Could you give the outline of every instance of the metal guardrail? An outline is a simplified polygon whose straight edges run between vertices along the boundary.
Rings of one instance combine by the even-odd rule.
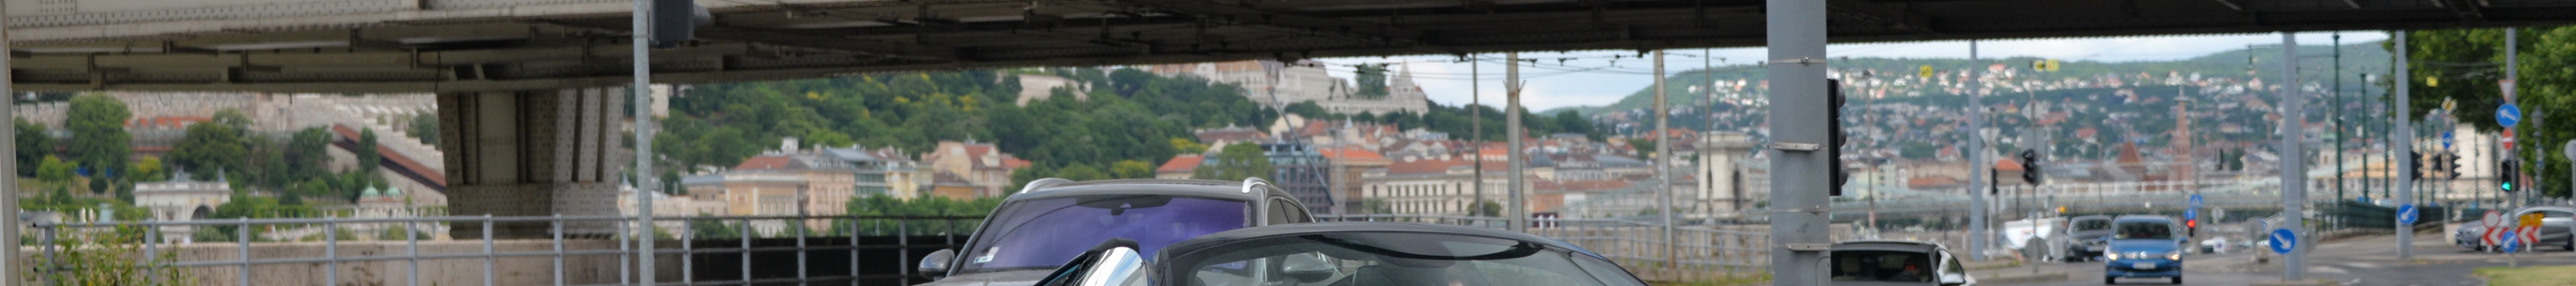
[[[1661,234],[1663,225],[1657,222],[1611,219],[1531,219],[1525,232],[1573,244],[1620,262],[1633,271],[1652,273],[1660,272],[1665,280],[1680,281],[1723,275],[1731,277],[1742,274],[1766,273],[1770,265],[1770,234],[1765,230],[1742,230],[1703,225],[1674,226],[1675,241],[1662,241]],[[1510,218],[1428,215],[1331,215],[1317,216],[1321,221],[1383,221],[1446,224],[1506,229]],[[1748,228],[1769,226],[1744,226]]]
[[[325,264],[319,279],[323,285],[340,285],[342,263],[403,261],[407,269],[402,285],[422,285],[421,261],[454,260],[482,260],[481,284],[497,286],[495,265],[505,258],[551,258],[551,285],[569,285],[565,259],[614,256],[619,269],[617,285],[631,284],[636,277],[632,257],[640,252],[632,248],[638,236],[648,235],[637,227],[637,217],[593,216],[498,217],[489,215],[385,218],[222,219],[187,221],[87,222],[39,222],[32,226],[43,249],[37,278],[52,277],[56,272],[82,270],[62,267],[64,247],[55,243],[66,235],[81,232],[115,231],[120,228],[143,229],[142,258],[150,261],[168,257],[176,261],[151,261],[146,268],[172,267],[186,269],[237,268],[237,285],[269,285],[282,283],[255,283],[254,266]],[[686,255],[679,265],[681,281],[668,281],[675,285],[752,285],[758,283],[807,283],[844,280],[855,286],[867,279],[896,279],[913,284],[913,248],[951,248],[980,224],[982,217],[833,216],[695,216],[691,217],[660,217],[655,220],[681,226],[669,235],[682,242],[737,242],[733,248],[699,248],[700,243],[677,243],[678,247],[651,250],[653,255]],[[162,230],[172,228],[203,228],[229,227],[237,257],[201,260],[185,256],[163,256],[162,248],[180,246],[161,237]],[[321,256],[274,258],[253,258],[254,247],[306,247],[305,242],[273,242],[252,234],[253,227],[320,227]],[[404,232],[401,248],[387,248],[386,254],[346,256],[343,251],[342,227],[367,224],[390,225]],[[550,234],[542,251],[497,251],[492,229],[496,222],[548,223]],[[481,228],[480,248],[462,252],[423,252],[424,229],[463,222]],[[754,253],[794,252],[796,276],[783,278],[756,278]],[[699,260],[721,254],[738,254],[740,276],[731,281],[698,281]],[[848,275],[812,277],[807,254],[817,251],[847,251],[850,255]],[[896,251],[901,258],[895,275],[861,275],[861,250]],[[566,231],[567,223],[596,222],[616,222],[618,231],[609,238],[576,238]],[[788,225],[821,222],[847,233],[843,245],[816,245],[808,242],[822,237],[809,228]],[[732,221],[730,237],[699,237],[693,226],[708,222],[721,226]],[[617,249],[567,250],[566,242],[594,242],[614,239]],[[896,245],[865,245],[855,235],[894,235]],[[793,239],[793,247],[754,247],[754,239]],[[939,236],[943,242],[913,242],[914,236]],[[761,221],[776,222],[765,228]],[[261,254],[291,253],[283,250]],[[46,285],[62,281],[39,281]]]

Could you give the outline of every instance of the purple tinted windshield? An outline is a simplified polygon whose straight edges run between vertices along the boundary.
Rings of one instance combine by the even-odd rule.
[[[1248,204],[1240,201],[1164,196],[1116,196],[1112,197],[1081,197],[1029,200],[1012,203],[997,211],[987,233],[979,234],[962,257],[965,272],[1058,267],[1096,245],[1111,238],[1124,238],[1139,242],[1140,254],[1150,257],[1162,247],[1175,242],[1207,234],[1247,227]]]

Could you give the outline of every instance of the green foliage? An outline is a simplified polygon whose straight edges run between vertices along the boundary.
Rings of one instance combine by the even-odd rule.
[[[1650,139],[1638,139],[1627,141],[1630,146],[1644,158],[1652,159],[1656,154],[1654,152],[1659,144],[1658,141]]]
[[[1358,65],[1354,74],[1357,91],[1354,96],[1359,98],[1374,99],[1383,98],[1389,95],[1388,85],[1387,64],[1364,65]]]
[[[36,169],[36,177],[40,180],[48,182],[62,183],[67,182],[75,176],[75,171],[78,167],[78,162],[69,162],[61,160],[57,157],[48,155],[43,157],[41,162]]]
[[[1207,145],[1197,142],[1193,139],[1189,138],[1172,138],[1170,142],[1177,154],[1204,154],[1210,148]]]
[[[357,145],[361,148],[362,152],[354,152],[356,157],[357,171],[366,174],[374,174],[381,168],[382,154],[374,150],[380,143],[376,133],[371,129],[363,129]]]
[[[40,166],[42,158],[51,157],[55,147],[55,142],[48,133],[48,128],[44,125],[32,123],[23,118],[16,118],[14,122],[16,129],[15,136],[16,158],[18,165],[18,176],[23,177],[35,176],[37,168],[30,168],[30,166]]]
[[[1123,160],[1112,163],[1108,173],[1110,177],[1116,179],[1132,179],[1153,178],[1157,167],[1152,163],[1134,160]]]
[[[287,176],[298,178],[309,178],[322,176],[330,173],[327,168],[330,161],[327,150],[334,136],[325,129],[317,126],[300,130],[292,135],[283,152]]]
[[[57,259],[37,261],[41,266],[28,269],[28,277],[40,277],[54,285],[195,285],[195,278],[183,267],[175,267],[172,263],[177,261],[176,252],[161,252],[154,257],[143,257],[143,227],[119,226],[107,231],[63,231],[64,239],[58,239],[53,247]],[[35,269],[49,269],[53,271],[35,271]]]
[[[1274,170],[1273,165],[1260,146],[1248,143],[1227,145],[1217,154],[1209,158],[1198,168],[1194,171],[1193,178],[1201,179],[1232,180],[1241,180],[1248,177],[1272,177]]]
[[[1495,216],[1500,216],[1503,209],[1503,206],[1496,202],[1488,200],[1477,203],[1476,208],[1470,209],[1475,212],[1471,215],[1480,216],[1486,216],[1490,217]]]
[[[403,131],[409,136],[418,139],[421,143],[432,146],[437,146],[441,134],[440,129],[439,122],[435,114],[419,114],[410,117],[407,121],[408,127]]]
[[[271,218],[298,218],[313,217],[321,213],[310,205],[285,203],[279,198],[252,196],[237,192],[228,203],[216,207],[214,211],[208,215],[207,219],[225,219],[248,218],[256,219]],[[236,226],[227,226],[203,227],[197,237],[197,241],[233,241]],[[268,227],[251,227],[251,237],[258,238],[268,231]],[[215,231],[207,232],[202,229],[212,229]]]
[[[154,156],[144,156],[136,162],[133,168],[133,174],[128,181],[158,181],[167,180],[168,171],[160,157]]]
[[[76,97],[71,100],[65,124],[72,134],[70,150],[73,160],[91,168],[95,172],[113,172],[124,168],[130,152],[131,135],[125,130],[125,123],[133,116],[122,101],[104,94],[89,94]]]
[[[211,180],[215,178],[218,171],[235,170],[246,170],[244,164],[249,154],[249,141],[243,137],[243,131],[230,124],[222,124],[219,119],[218,124],[198,124],[189,126],[180,142],[176,144],[168,156],[177,167],[192,170],[193,179],[202,180]]]
[[[106,194],[109,188],[108,177],[92,177],[86,181],[88,181],[87,185],[92,194]]]
[[[2506,102],[2500,82],[2504,77],[2504,29],[2455,29],[2414,31],[2408,34],[2411,78],[2404,81],[2411,86],[2409,116],[2426,114],[2446,100],[2456,102],[2455,118],[2480,130],[2496,130],[2501,128],[2493,119],[2496,108]],[[2567,161],[2555,143],[2576,139],[2576,124],[2554,124],[2548,121],[2576,114],[2576,66],[2559,60],[2576,56],[2576,27],[2541,27],[2519,29],[2519,78],[2517,82],[2517,100],[2526,118],[2537,117],[2515,127],[2523,147],[2526,172],[2541,182],[2568,182]],[[2550,197],[2567,197],[2569,192],[2567,184],[2539,183],[2540,190]]]

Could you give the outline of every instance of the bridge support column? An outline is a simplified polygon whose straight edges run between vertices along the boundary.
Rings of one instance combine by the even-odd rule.
[[[436,95],[442,136],[441,147],[446,149],[450,200],[449,214],[459,216],[545,216],[559,214],[570,216],[616,215],[620,172],[630,161],[628,151],[622,150],[626,94],[623,88],[578,88],[580,89],[443,93]],[[495,238],[548,238],[548,222],[498,223],[493,228]],[[613,233],[613,222],[568,223],[565,228],[568,233],[603,235]],[[457,237],[480,237],[481,224],[472,222],[457,222],[451,233]]]

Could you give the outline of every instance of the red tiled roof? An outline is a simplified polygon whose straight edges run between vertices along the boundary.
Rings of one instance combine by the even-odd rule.
[[[1204,160],[1204,157],[1197,155],[1180,155],[1172,158],[1157,168],[1156,172],[1183,172],[1195,170]]]
[[[1358,148],[1350,147],[1343,147],[1339,148],[1325,148],[1319,151],[1323,157],[1333,160],[1381,160],[1386,158],[1379,153]]]
[[[2004,171],[2023,171],[2024,169],[2019,163],[2011,159],[1998,159],[1994,165],[1993,169]]]
[[[734,168],[737,170],[759,170],[778,169],[786,167],[793,159],[785,156],[760,156],[758,157],[748,158]]]
[[[1908,186],[1913,187],[1951,186],[1955,186],[1961,184],[1957,179],[1948,177],[1932,176],[1916,177],[1908,179]]]
[[[1034,164],[1033,162],[1016,158],[1004,158],[1003,163],[1003,168],[1008,169],[1017,169],[1027,167]]]

